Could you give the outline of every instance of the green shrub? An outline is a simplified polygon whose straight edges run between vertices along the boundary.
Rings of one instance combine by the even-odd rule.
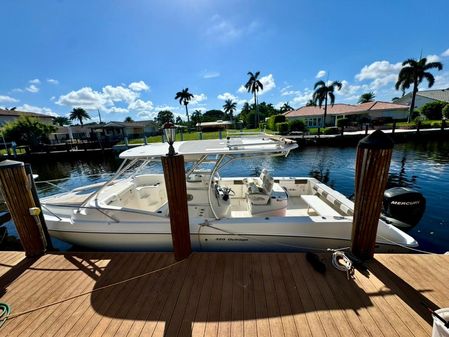
[[[342,118],[337,120],[337,126],[341,128],[341,127],[345,127],[349,125],[350,121],[348,118]]]
[[[305,131],[305,126],[304,121],[303,121],[299,119],[295,119],[288,122],[290,130],[291,131]]]
[[[276,124],[285,122],[286,120],[285,115],[280,114],[278,115],[274,115],[269,117],[267,124],[267,128],[270,130],[275,131],[277,128]]]
[[[339,128],[337,127],[329,127],[324,129],[323,134],[328,135],[332,135],[339,134],[340,132]]]
[[[254,111],[252,111],[246,115],[246,120],[245,120],[247,129],[248,128],[255,128],[257,127],[256,122],[256,117],[257,119],[256,112]]]
[[[276,126],[277,131],[282,135],[288,134],[289,130],[289,123],[287,122],[279,122],[281,123],[277,123]]]
[[[34,148],[41,143],[48,143],[49,141],[48,137],[50,133],[55,132],[57,128],[55,126],[47,124],[40,122],[37,118],[21,115],[16,120],[6,123],[3,127],[2,131],[5,138],[9,141],[15,141],[19,145],[29,145]]]
[[[436,101],[434,102],[430,102],[423,105],[420,109],[420,113],[425,116],[428,118],[426,119],[434,120],[438,120],[442,118],[442,111],[446,104],[446,102],[440,101]]]
[[[442,113],[445,118],[449,118],[449,103],[447,103],[442,110]]]

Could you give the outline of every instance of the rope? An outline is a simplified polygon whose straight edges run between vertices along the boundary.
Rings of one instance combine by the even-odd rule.
[[[0,307],[2,309],[1,305],[3,305],[9,310],[7,315],[3,319],[4,310],[2,314],[0,314],[0,326],[8,319],[12,319],[22,315],[26,314],[43,309],[68,301],[75,299],[79,297],[87,295],[103,290],[141,278],[155,273],[160,272],[175,266],[185,261],[186,260],[181,260],[155,270],[139,275],[120,281],[104,286],[78,294],[46,304],[27,310],[10,315],[10,310],[8,305],[0,303]]]
[[[414,248],[406,246],[397,242],[391,240],[379,234],[377,234],[378,236],[387,241],[393,244],[408,250],[417,252],[426,254],[435,255],[440,255],[435,253],[427,251]]]
[[[338,270],[344,272],[346,272],[348,280],[352,278],[354,278],[354,267],[352,261],[348,258],[344,252],[340,250],[328,249],[328,251],[333,251],[332,258],[332,265]]]
[[[0,329],[6,321],[10,316],[11,310],[8,304],[4,303],[0,303]]]

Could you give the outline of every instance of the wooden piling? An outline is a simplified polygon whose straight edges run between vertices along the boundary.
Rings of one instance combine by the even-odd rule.
[[[377,130],[370,135],[362,139],[359,143],[357,149],[355,180],[355,199],[352,232],[352,253],[363,260],[367,260],[373,258],[378,225],[382,204],[384,191],[386,186],[392,153],[393,147],[393,141],[386,134],[379,130]]]
[[[33,257],[43,255],[45,251],[45,240],[42,235],[35,218],[30,213],[30,208],[36,207],[32,194],[30,183],[27,176],[23,162],[8,160],[0,162],[0,185],[9,211],[13,219],[23,247],[27,257]]]
[[[177,154],[173,156],[164,156],[161,158],[163,167],[169,208],[170,220],[174,253],[176,260],[181,260],[187,258],[191,252],[191,247],[187,199],[186,180],[185,176],[184,157]]]

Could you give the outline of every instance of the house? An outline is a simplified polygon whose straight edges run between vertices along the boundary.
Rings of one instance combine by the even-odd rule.
[[[109,140],[120,140],[127,136],[128,139],[141,138],[147,136],[152,135],[156,133],[158,129],[157,124],[151,120],[146,121],[122,122],[112,121],[104,124],[86,125],[87,127],[91,128],[93,132],[98,133],[101,138],[105,138]]]
[[[93,134],[92,133],[92,129],[85,125],[84,126],[78,125],[69,125],[65,126],[55,126],[57,127],[56,131],[50,134],[49,138],[51,142],[56,143],[65,142],[69,140],[83,140],[92,138]]]
[[[351,104],[336,104],[327,107],[326,125],[336,126],[338,119],[347,118],[355,122],[372,121],[382,119],[405,120],[408,116],[408,106],[400,104],[378,101],[353,105]],[[319,108],[318,106],[305,106],[295,110],[289,111],[284,114],[287,120],[302,119],[307,127],[317,127],[321,126],[324,113],[324,107]]]
[[[23,115],[25,116],[34,117],[38,119],[43,123],[50,124],[54,123],[53,122],[54,117],[52,116],[39,113],[31,112],[20,111],[14,110],[0,109],[0,127],[8,122],[16,120],[19,116]]]
[[[415,108],[420,108],[425,104],[430,102],[439,101],[443,101],[449,103],[449,88],[444,89],[430,90],[418,91],[415,100]],[[394,103],[410,106],[412,98],[412,93],[409,93],[394,101]]]

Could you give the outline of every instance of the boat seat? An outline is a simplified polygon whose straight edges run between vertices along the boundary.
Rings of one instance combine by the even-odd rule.
[[[273,188],[274,184],[274,180],[273,179],[266,169],[263,169],[259,178],[251,179],[243,179],[247,187],[247,197],[250,202],[254,205],[265,205],[269,202]]]
[[[301,198],[305,201],[309,208],[312,208],[317,213],[322,216],[340,216],[340,214],[330,206],[327,204],[317,196],[315,195],[301,195]]]

